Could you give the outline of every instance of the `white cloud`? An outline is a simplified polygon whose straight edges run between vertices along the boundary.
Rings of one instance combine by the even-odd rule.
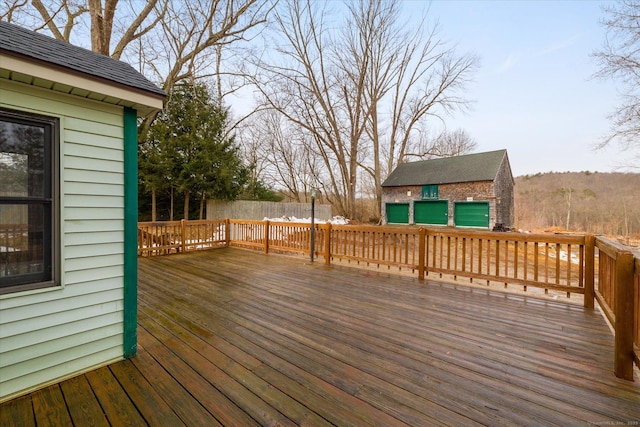
[[[512,68],[519,62],[521,54],[517,54],[511,53],[501,64],[497,69],[497,73],[502,73],[507,71]]]
[[[561,50],[568,48],[576,44],[580,38],[582,34],[576,34],[568,38],[555,43],[549,45],[538,52],[535,56],[543,56]]]

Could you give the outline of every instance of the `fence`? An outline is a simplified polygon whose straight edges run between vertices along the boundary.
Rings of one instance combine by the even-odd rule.
[[[311,208],[310,203],[290,203],[259,201],[233,201],[207,200],[207,219],[211,220],[218,219],[233,218],[247,220],[262,220],[265,218],[280,218],[284,216],[288,217],[307,218],[311,217]],[[329,220],[332,216],[332,206],[328,204],[315,203],[315,217],[324,220]]]
[[[517,285],[526,291],[528,287],[541,288],[546,294],[550,290],[584,295],[584,307],[594,308],[594,298],[598,301],[605,314],[615,329],[616,360],[614,369],[617,376],[632,380],[634,360],[640,367],[640,314],[640,255],[635,255],[626,248],[610,240],[590,235],[537,234],[506,233],[444,228],[388,227],[317,224],[314,228],[314,255],[322,256],[327,266],[334,260],[346,260],[407,270],[421,279],[433,275],[481,281],[506,287]],[[183,221],[172,222],[139,223],[138,250],[140,255],[147,256],[219,247],[232,246],[261,250],[267,253],[275,251],[310,255],[311,247],[311,226],[307,223],[233,220]],[[595,287],[596,264],[598,281]]]

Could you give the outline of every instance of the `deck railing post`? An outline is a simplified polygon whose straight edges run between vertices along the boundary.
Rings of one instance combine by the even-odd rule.
[[[325,240],[324,242],[325,246],[324,251],[325,263],[326,265],[330,265],[331,261],[331,239],[332,227],[330,222],[325,223]]]
[[[587,234],[585,237],[585,244],[584,289],[584,307],[592,309],[594,308],[595,291],[594,285],[595,281],[595,236],[591,234]]]
[[[186,246],[185,248],[186,233],[186,221],[187,220],[183,219],[181,221],[181,252],[184,253],[185,253]]]
[[[270,223],[267,219],[264,224],[264,253],[268,255],[269,249],[269,223]]]
[[[621,251],[616,254],[615,267],[615,323],[614,327],[615,331],[615,351],[614,372],[617,377],[633,381],[633,366],[634,362],[633,343],[633,326],[634,316],[633,309],[634,285],[633,281],[634,269],[634,257],[632,253],[627,251]]]
[[[419,280],[424,280],[425,276],[425,257],[426,249],[425,245],[426,237],[426,229],[421,227],[419,230],[419,244],[418,274]]]
[[[230,220],[231,219],[227,218],[225,220],[225,247],[230,247],[230,239],[231,229]]]

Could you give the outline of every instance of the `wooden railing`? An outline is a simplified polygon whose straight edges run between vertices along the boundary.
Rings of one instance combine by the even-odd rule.
[[[223,220],[217,221],[188,221],[183,220],[179,221],[155,222],[138,222],[138,254],[143,256],[162,255],[181,252],[228,246],[228,221]]]
[[[628,248],[610,240],[598,237],[595,242],[598,250],[598,282],[595,294],[599,304],[615,331],[615,355],[614,370],[617,377],[633,380],[633,362],[640,367],[640,254],[631,252]]]
[[[314,228],[314,256],[322,256],[327,266],[334,260],[344,260],[409,271],[422,279],[430,275],[445,276],[453,280],[464,278],[489,285],[516,286],[525,291],[530,287],[566,293],[567,297],[573,294],[584,294],[584,307],[593,308],[595,298],[616,330],[616,355],[615,372],[619,377],[632,379],[634,359],[640,367],[640,353],[637,348],[640,341],[640,256],[609,240],[588,235],[506,233],[444,228],[387,227],[317,224]],[[263,221],[222,220],[218,221],[183,221],[139,224],[139,254],[148,256],[225,246],[234,246],[261,250],[267,253],[274,251],[309,255],[311,250],[310,223],[290,223]],[[595,290],[596,264],[599,287]]]
[[[521,285],[525,291],[530,286],[544,289],[546,294],[550,290],[566,292],[568,297],[571,293],[586,294],[585,304],[590,307],[589,301],[593,302],[593,270],[589,268],[586,258],[593,255],[593,243],[590,237],[581,235],[558,235],[482,232],[453,229],[440,230],[436,229],[426,229],[426,259],[425,263],[427,272],[466,277],[472,280],[484,280],[488,283],[503,283],[505,287],[512,285]]]
[[[357,226],[325,224],[318,226],[320,233],[320,241],[316,247],[319,255],[323,256],[328,265],[333,258],[350,260],[384,266],[410,269],[414,272],[419,269],[420,261],[420,230],[402,227]]]

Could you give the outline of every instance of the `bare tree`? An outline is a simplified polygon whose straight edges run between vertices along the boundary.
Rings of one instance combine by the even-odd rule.
[[[366,133],[373,144],[373,163],[364,169],[374,177],[379,212],[381,195],[381,180],[412,150],[420,149],[425,152],[444,149],[443,145],[431,147],[426,143],[433,140],[421,138],[424,128],[429,126],[429,119],[435,118],[444,123],[444,115],[456,109],[465,109],[469,103],[459,93],[477,66],[477,58],[473,55],[458,56],[453,48],[438,38],[438,27],[427,28],[425,16],[414,29],[399,20],[399,2],[374,2],[360,1],[351,8],[358,33],[365,35],[365,41],[349,39],[354,61],[367,61],[367,79],[365,87],[369,113]]]
[[[335,196],[339,213],[346,214],[353,213],[354,206],[348,202],[355,200],[356,166],[348,157],[357,148],[350,139],[352,127],[344,113],[345,100],[340,94],[335,66],[331,65],[333,61],[332,56],[335,52],[330,49],[330,31],[324,27],[324,12],[317,9],[318,3],[291,0],[275,12],[275,25],[279,31],[278,38],[273,40],[278,56],[283,62],[278,63],[271,58],[271,62],[259,61],[260,73],[254,76],[254,85],[261,94],[266,105],[276,110],[295,126],[306,133],[329,174],[325,180],[331,194]]]
[[[47,29],[55,38],[73,43],[72,36],[77,32],[81,37],[88,27],[93,51],[120,59],[127,48],[132,50],[128,58],[130,63],[139,62],[153,80],[160,83],[167,92],[180,80],[201,78],[216,74],[221,68],[215,66],[217,49],[241,41],[251,29],[261,26],[275,3],[271,0],[194,0],[186,2],[173,0],[148,0],[144,2],[132,0],[33,0],[29,2],[16,0],[2,5],[0,16],[19,22],[36,30]]]
[[[28,2],[28,0],[16,0],[8,1],[10,0],[5,0],[0,7],[0,20],[8,22],[14,22],[14,14],[20,13],[22,9]]]
[[[616,140],[623,149],[633,153],[625,166],[640,170],[640,27],[637,20],[640,15],[640,0],[622,0],[607,4],[604,8],[606,16],[601,22],[606,28],[606,37],[601,49],[593,54],[600,66],[600,70],[596,73],[596,77],[614,79],[622,83],[621,105],[611,114],[612,124],[611,132],[604,139],[599,147],[603,147]]]
[[[404,156],[405,159],[413,157],[420,159],[428,159],[432,158],[456,156],[472,152],[476,149],[477,143],[467,132],[462,129],[458,129],[454,131],[449,131],[445,130],[439,134],[435,139],[429,139],[428,137],[420,138],[416,148],[420,149],[416,152],[406,152]]]
[[[466,106],[466,102],[457,91],[465,84],[476,65],[476,58],[469,55],[458,57],[453,50],[437,39],[435,30],[423,38],[424,26],[420,25],[411,32],[404,31],[406,25],[398,20],[398,3],[379,0],[347,3],[344,22],[332,21],[328,10],[309,0],[305,2],[291,0],[277,11],[275,18],[278,34],[273,40],[280,62],[261,60],[258,64],[261,72],[253,81],[269,107],[273,108],[309,135],[314,151],[323,160],[326,185],[335,199],[335,205],[339,213],[354,218],[360,172],[373,176],[376,196],[380,201],[382,176],[387,174],[416,142],[416,131],[430,117],[439,117],[457,108]]]
[[[567,206],[567,209],[565,225],[565,230],[569,230],[570,228],[571,211],[572,205],[572,197],[575,191],[574,189],[570,188],[562,187],[557,190],[558,194],[562,196]]]
[[[256,172],[266,184],[279,188],[288,200],[298,202],[308,201],[309,192],[312,187],[320,188],[324,193],[321,177],[323,173],[321,163],[316,155],[311,151],[312,143],[306,139],[307,134],[298,130],[276,111],[267,109],[256,113],[243,123],[237,136],[245,151],[245,159],[250,159],[256,166]]]
[[[0,13],[0,17],[10,22],[15,21],[37,30],[47,29],[57,39],[72,43],[72,37],[76,31],[84,31],[88,28],[93,51],[119,59],[128,45],[142,37],[158,24],[164,17],[168,0],[149,0],[145,2],[114,0],[89,0],[81,1],[59,0],[32,0],[31,2],[25,1],[14,1],[3,5]]]

